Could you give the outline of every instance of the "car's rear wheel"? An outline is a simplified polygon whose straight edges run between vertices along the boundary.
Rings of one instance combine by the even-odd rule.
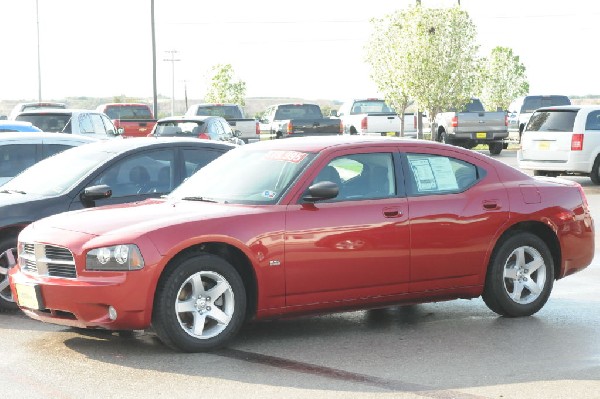
[[[490,154],[495,155],[499,155],[501,152],[503,148],[503,143],[501,142],[494,142],[488,144]]]
[[[513,235],[499,244],[493,253],[488,272],[482,297],[487,306],[493,311],[503,316],[514,317],[529,316],[540,310],[548,299],[553,286],[554,276],[554,262],[547,244],[539,237],[530,233],[522,232]]]
[[[155,297],[153,316],[153,326],[161,341],[174,349],[189,352],[196,352],[214,349],[223,345],[235,335],[243,323],[246,309],[246,293],[242,279],[233,266],[223,259],[214,255],[196,253],[178,262],[161,277]]]
[[[18,308],[15,302],[9,285],[8,274],[9,269],[15,266],[17,257],[17,239],[16,237],[0,239],[0,309],[7,310],[14,310]]]
[[[595,160],[591,171],[590,176],[591,179],[594,184],[600,184],[600,156],[598,156]]]

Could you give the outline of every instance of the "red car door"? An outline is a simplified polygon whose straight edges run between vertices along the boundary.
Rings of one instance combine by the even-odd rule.
[[[406,153],[405,168],[407,179],[407,191],[410,213],[411,257],[411,277],[410,292],[417,292],[479,285],[483,284],[489,252],[501,226],[507,223],[509,215],[508,196],[495,171],[491,166],[466,158],[452,151],[442,152],[438,151],[434,153]]]
[[[307,178],[303,189],[320,180],[330,180],[340,185],[340,194],[332,200],[313,203],[298,203],[289,205],[286,220],[285,249],[286,301],[287,306],[315,304],[397,294],[407,292],[409,277],[409,230],[407,222],[407,200],[397,185],[396,174],[400,167],[391,152],[357,150],[353,152],[335,153],[310,171],[311,177]]]

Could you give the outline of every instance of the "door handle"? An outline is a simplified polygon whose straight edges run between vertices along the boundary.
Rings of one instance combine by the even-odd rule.
[[[394,218],[401,217],[403,214],[401,210],[397,208],[393,207],[388,207],[390,208],[384,208],[383,211],[383,215],[387,218]]]
[[[483,208],[486,210],[497,210],[501,208],[499,201],[495,200],[484,200],[483,203]]]

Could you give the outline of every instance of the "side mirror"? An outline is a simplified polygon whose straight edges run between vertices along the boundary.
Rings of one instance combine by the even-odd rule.
[[[340,116],[338,111],[336,110],[331,110],[330,113],[330,117],[338,117]]]
[[[339,188],[337,184],[329,181],[323,181],[312,185],[307,189],[307,193],[303,196],[303,200],[309,202],[314,202],[331,199],[336,197],[339,193]]]
[[[118,135],[122,135],[124,132],[124,128],[120,127],[118,129],[117,127],[116,134]]]
[[[101,184],[103,185],[91,186],[84,189],[83,193],[80,194],[80,198],[83,203],[90,203],[97,200],[104,199],[108,198],[112,196],[112,190],[109,185]]]
[[[242,134],[240,130],[234,130],[233,133],[234,137],[239,137],[237,138],[241,137]]]

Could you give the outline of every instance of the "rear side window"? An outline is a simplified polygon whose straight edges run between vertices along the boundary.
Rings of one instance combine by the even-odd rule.
[[[237,106],[229,106],[223,105],[221,106],[201,106],[197,108],[196,115],[201,116],[221,116],[227,120],[232,119],[241,119],[242,117],[241,112]]]
[[[382,100],[365,100],[363,101],[356,101],[353,106],[350,113],[352,114],[373,113],[391,113],[395,111],[390,107]]]
[[[525,98],[521,111],[523,113],[531,113],[540,108],[545,107],[564,105],[571,105],[570,99],[566,96],[529,96]]]
[[[115,119],[152,119],[152,115],[148,107],[140,106],[108,106],[105,111],[109,118],[114,120]]]
[[[407,156],[409,174],[408,179],[408,187],[409,195],[414,196],[447,194],[458,193],[466,190],[472,186],[485,175],[485,171],[470,163],[454,158],[431,154],[425,154],[409,153]]]
[[[600,111],[594,111],[589,113],[586,122],[585,130],[600,130]]]
[[[559,111],[557,110],[535,112],[532,116],[526,128],[527,131],[544,131],[567,132],[573,132],[574,122],[578,111],[572,110]]]

